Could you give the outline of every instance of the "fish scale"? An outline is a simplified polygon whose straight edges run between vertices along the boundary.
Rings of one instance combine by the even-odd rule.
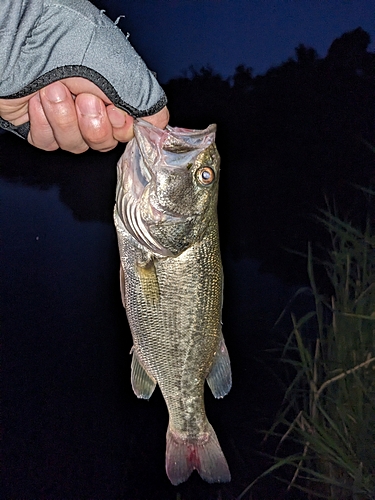
[[[204,386],[206,378],[215,397],[222,397],[229,391],[231,384],[230,362],[221,331],[222,275],[217,217],[216,212],[219,170],[219,157],[214,142],[214,125],[203,131],[192,131],[168,127],[165,131],[153,127],[146,122],[138,121],[135,125],[135,138],[128,145],[118,164],[118,184],[114,216],[118,237],[121,266],[120,276],[122,296],[133,338],[132,385],[137,397],[148,399],[158,383],[168,409],[170,419],[167,434],[166,471],[172,483],[177,484],[186,480],[194,469],[208,482],[230,481],[229,470],[215,433],[206,416],[204,402]]]

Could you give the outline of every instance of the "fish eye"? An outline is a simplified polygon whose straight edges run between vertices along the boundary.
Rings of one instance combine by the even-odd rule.
[[[215,178],[215,174],[211,167],[203,167],[198,170],[196,174],[198,182],[204,185],[208,185],[212,183],[213,182]]]

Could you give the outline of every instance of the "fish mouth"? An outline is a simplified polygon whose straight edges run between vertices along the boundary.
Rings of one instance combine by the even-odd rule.
[[[144,179],[149,183],[160,167],[181,168],[181,165],[187,165],[193,162],[196,156],[214,142],[214,138],[216,130],[216,124],[212,124],[203,130],[188,129],[168,126],[164,129],[159,129],[143,119],[137,119],[134,124],[135,140],[139,148],[140,155],[137,164]]]

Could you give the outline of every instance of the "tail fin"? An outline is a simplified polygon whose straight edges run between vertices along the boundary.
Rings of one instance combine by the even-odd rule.
[[[202,479],[210,483],[221,482],[229,482],[231,478],[229,469],[215,433],[211,425],[208,422],[208,429],[204,436],[192,439],[187,439],[180,436],[168,428],[167,435],[166,458],[166,472],[172,484],[176,485],[186,481],[195,468],[202,478]]]

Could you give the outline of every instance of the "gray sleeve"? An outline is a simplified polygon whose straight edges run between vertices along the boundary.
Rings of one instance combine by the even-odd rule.
[[[162,109],[167,103],[166,97],[152,72],[148,68],[121,31],[104,13],[85,0],[1,0],[0,33],[0,98],[15,98],[25,96],[53,82],[64,78],[76,76],[87,78],[98,86],[116,106],[124,110],[134,117],[148,116]],[[0,126],[6,128],[4,121],[0,119]]]

